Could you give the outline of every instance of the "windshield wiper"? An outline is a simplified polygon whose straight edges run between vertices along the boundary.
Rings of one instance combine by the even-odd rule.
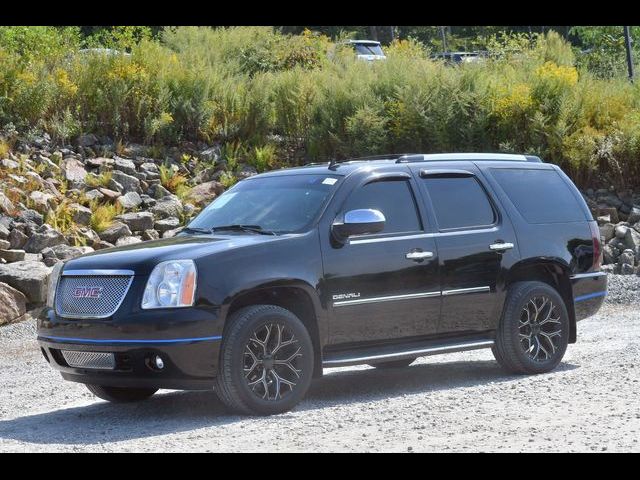
[[[213,229],[211,228],[191,227],[187,226],[181,231],[185,232],[202,233],[209,234],[213,233]]]
[[[224,230],[241,231],[251,232],[260,234],[265,235],[276,235],[276,233],[268,230],[264,230],[261,226],[257,225],[232,224],[233,225],[229,225],[217,226],[211,227],[211,231],[220,231]]]

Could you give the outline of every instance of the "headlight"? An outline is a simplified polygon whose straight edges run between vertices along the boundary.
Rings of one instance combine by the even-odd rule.
[[[48,280],[47,301],[47,306],[50,308],[54,308],[55,300],[55,293],[57,285],[59,280],[63,265],[63,262],[57,262],[54,266]]]
[[[147,282],[142,301],[142,309],[186,307],[193,305],[196,285],[196,268],[193,260],[173,260],[159,263],[152,272]]]

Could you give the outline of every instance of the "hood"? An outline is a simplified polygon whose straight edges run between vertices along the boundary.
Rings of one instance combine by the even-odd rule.
[[[159,262],[168,260],[187,259],[194,259],[230,250],[265,243],[285,240],[289,235],[275,236],[270,236],[255,234],[233,234],[231,235],[182,235],[171,238],[143,242],[125,246],[106,249],[84,255],[66,262],[63,271],[72,270],[103,269],[122,269],[133,270],[136,275],[148,275]]]

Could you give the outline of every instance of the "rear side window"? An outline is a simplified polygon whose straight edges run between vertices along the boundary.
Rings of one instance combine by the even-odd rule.
[[[555,170],[515,169],[492,169],[492,175],[500,185],[516,208],[526,221],[533,224],[577,222],[586,220],[582,207],[571,190],[569,186]]]
[[[354,191],[348,199],[344,208],[344,212],[356,209],[374,209],[382,212],[386,220],[384,229],[381,233],[393,233],[418,231],[422,230],[413,194],[409,182],[404,180],[392,180],[390,181],[380,181],[367,184]]]
[[[463,176],[461,177],[426,177],[424,181],[433,205],[439,229],[484,227],[494,224],[496,219],[494,210],[483,188],[473,176]]]

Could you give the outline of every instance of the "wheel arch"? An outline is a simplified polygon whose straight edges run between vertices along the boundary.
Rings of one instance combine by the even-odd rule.
[[[307,329],[311,338],[314,350],[314,377],[320,377],[322,373],[322,348],[324,344],[323,338],[326,338],[326,322],[322,321],[319,303],[314,288],[304,282],[293,281],[295,282],[270,282],[256,286],[238,293],[231,298],[227,304],[224,318],[228,319],[233,313],[241,308],[251,305],[263,304],[276,305],[289,310],[300,319]],[[225,329],[227,323],[225,319]]]
[[[505,288],[507,289],[512,284],[519,281],[540,281],[549,285],[555,289],[563,299],[569,316],[569,323],[570,327],[569,336],[569,343],[575,343],[577,334],[576,329],[576,316],[573,298],[573,292],[570,277],[570,272],[569,267],[557,260],[540,258],[535,258],[520,261],[512,267],[507,274],[505,280]]]

